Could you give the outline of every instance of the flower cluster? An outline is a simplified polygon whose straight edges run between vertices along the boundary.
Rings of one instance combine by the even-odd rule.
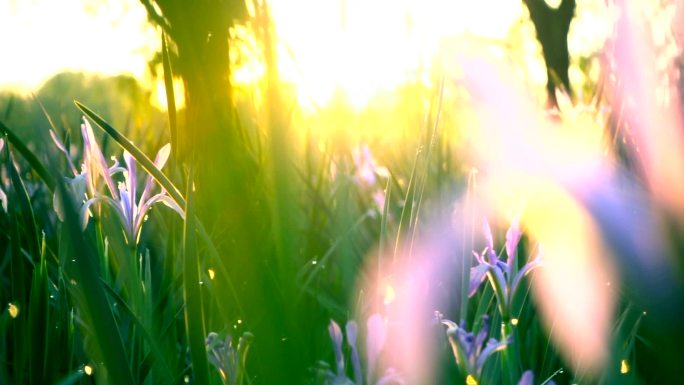
[[[227,334],[223,340],[218,333],[210,332],[205,341],[207,348],[209,362],[218,369],[224,385],[240,385],[244,382],[245,374],[245,365],[249,347],[253,339],[253,335],[247,331],[238,339],[237,349],[233,346],[231,334]]]
[[[366,351],[367,361],[365,383],[362,369],[359,351],[357,347],[358,327],[355,321],[348,321],[345,328],[347,343],[350,350],[350,358],[353,375],[353,380],[347,377],[345,366],[345,358],[343,352],[343,343],[344,337],[340,327],[336,322],[331,320],[328,330],[334,346],[336,371],[332,371],[327,363],[320,361],[317,373],[316,384],[325,385],[377,385],[404,385],[402,378],[393,368],[387,369],[384,374],[375,381],[375,373],[379,357],[385,343],[386,333],[386,327],[380,315],[374,313],[367,321]]]

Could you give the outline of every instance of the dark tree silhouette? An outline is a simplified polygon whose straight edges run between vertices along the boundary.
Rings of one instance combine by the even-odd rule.
[[[231,314],[210,317],[207,322],[208,330],[219,331],[240,318],[255,338],[248,363],[249,377],[259,384],[303,383],[308,374],[307,370],[315,361],[315,348],[311,330],[326,330],[319,307],[308,304],[316,302],[297,300],[296,273],[299,266],[293,237],[276,239],[276,234],[291,234],[296,225],[289,212],[283,211],[280,203],[274,205],[279,211],[274,214],[267,198],[269,183],[265,175],[270,169],[265,165],[261,135],[272,135],[269,139],[283,149],[288,140],[283,127],[269,123],[268,133],[247,132],[239,122],[231,81],[230,52],[234,48],[228,32],[235,22],[254,21],[267,63],[273,63],[269,16],[265,2],[255,2],[255,16],[249,21],[244,0],[141,0],[151,20],[162,28],[175,52],[173,72],[182,77],[185,88],[185,118],[178,122],[179,161],[194,165],[197,209],[198,215],[211,234],[223,262],[229,269],[227,279],[218,278],[212,282],[217,292],[226,293],[225,297],[208,302],[222,302]],[[287,202],[288,173],[282,172],[288,165],[287,155],[274,160],[273,175],[279,187],[269,192],[282,202]],[[269,66],[269,103],[274,104],[274,92],[277,75],[273,66]],[[292,301],[297,301],[298,312],[291,312]],[[220,314],[210,303],[208,313]],[[276,111],[266,114],[276,116]]]
[[[523,0],[529,11],[530,17],[535,27],[537,38],[541,45],[547,70],[547,79],[548,107],[557,107],[558,105],[555,92],[557,88],[561,87],[572,96],[568,73],[569,63],[569,53],[567,39],[570,25],[573,18],[576,5],[576,0],[563,0],[557,8],[553,8],[547,4],[545,0]]]

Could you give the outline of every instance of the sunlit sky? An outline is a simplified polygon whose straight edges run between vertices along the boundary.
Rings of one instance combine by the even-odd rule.
[[[444,40],[455,36],[502,41],[512,26],[519,21],[524,10],[521,1],[509,0],[343,0],[331,1],[309,0],[270,0],[281,47],[279,64],[282,78],[299,84],[300,100],[310,100],[317,105],[327,102],[336,90],[343,90],[353,104],[364,105],[374,93],[420,77],[430,65]],[[23,92],[33,91],[52,75],[65,70],[81,70],[109,75],[127,73],[143,81],[148,80],[147,62],[159,46],[159,33],[147,23],[146,12],[138,0],[0,0],[0,88]],[[597,23],[594,17],[592,27],[573,34],[571,49],[590,48],[597,35],[606,34],[606,23]],[[603,1],[585,0],[578,3],[595,4]],[[587,25],[586,18],[574,23]]]
[[[144,80],[148,60],[159,46],[157,32],[148,24],[145,10],[138,0],[1,0],[0,6],[0,88],[26,92],[33,90],[56,73],[67,70],[83,70],[108,75],[127,73]]]

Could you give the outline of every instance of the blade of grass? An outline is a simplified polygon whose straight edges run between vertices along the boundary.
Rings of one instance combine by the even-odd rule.
[[[133,322],[149,345],[150,348],[156,357],[153,357],[155,362],[159,362],[161,366],[161,371],[165,376],[164,383],[171,383],[173,380],[172,371],[168,363],[165,359],[157,340],[150,332],[143,323],[134,313],[128,305],[114,289],[103,280],[100,281],[108,295],[118,304],[120,311],[123,311],[130,319]]]
[[[72,273],[76,283],[75,299],[81,314],[89,321],[88,325],[92,333],[92,337],[98,348],[98,352],[105,366],[109,382],[123,385],[134,384],[133,375],[126,356],[123,342],[110,305],[100,280],[100,273],[96,263],[99,258],[90,241],[85,237],[81,230],[79,217],[74,204],[70,199],[65,186],[61,183],[56,186],[65,211],[64,231],[67,233],[69,246],[66,250],[73,262],[69,263],[68,270]]]
[[[84,377],[84,372],[82,368],[79,368],[57,383],[56,385],[70,385],[75,384]]]
[[[199,268],[200,264],[196,241],[196,221],[186,219],[183,234],[183,259],[184,263],[183,278],[183,294],[185,306],[185,323],[189,344],[194,382],[201,385],[209,385],[208,363],[205,344],[206,333],[205,328],[200,283],[200,275]],[[195,215],[192,170],[190,169],[188,180],[187,201],[185,208],[188,218],[194,218]]]
[[[48,301],[48,276],[46,259],[43,251],[41,254],[40,261],[33,272],[28,308],[28,314],[29,332],[27,344],[31,350],[29,355],[31,358],[29,362],[29,377],[31,383],[46,383],[48,379],[48,375],[45,371],[49,359],[51,358],[46,356],[50,341],[51,336],[47,326],[50,320]]]
[[[51,192],[55,190],[55,181],[51,174],[47,170],[42,163],[21,140],[13,132],[10,128],[0,121],[0,133],[8,138],[8,140],[20,154],[24,157],[31,167],[43,181]]]
[[[169,57],[166,34],[162,31],[162,59],[164,80],[167,103],[167,110],[169,118],[169,122],[172,154],[174,160],[177,159],[178,146],[177,131],[177,119],[174,88],[173,89],[173,83],[172,72]]]

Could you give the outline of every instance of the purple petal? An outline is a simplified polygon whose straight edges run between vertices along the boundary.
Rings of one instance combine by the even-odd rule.
[[[356,342],[357,342],[357,337],[358,329],[357,325],[355,321],[349,321],[346,325],[347,342],[351,349],[351,355],[352,367],[354,374],[355,384],[362,384],[362,373],[359,355]]]
[[[339,376],[344,376],[344,358],[342,352],[342,344],[343,338],[341,330],[338,324],[332,320],[331,321],[328,330],[333,343],[334,351],[336,359],[337,372]]]
[[[487,250],[486,252],[489,259],[489,264],[495,264],[497,259],[496,253],[494,247],[493,239],[491,229],[489,224],[486,218],[484,218],[483,225],[483,235],[485,239]]]
[[[517,247],[522,234],[518,221],[514,221],[511,225],[506,234],[506,251],[508,256],[507,263],[510,266],[512,266],[515,260],[515,256]]]
[[[500,342],[492,338],[487,343],[486,347],[482,351],[476,361],[476,372],[479,374],[485,363],[490,356],[494,353],[505,349],[508,344],[508,341],[504,341]]]
[[[127,171],[125,175],[125,181],[129,196],[128,199],[130,203],[131,207],[131,213],[130,217],[133,218],[135,217],[137,212],[136,195],[137,180],[136,163],[135,159],[131,155],[128,151],[124,151],[124,159],[127,167]]]
[[[530,370],[526,370],[523,374],[519,382],[518,381],[518,385],[533,385],[534,377],[534,373]]]
[[[368,364],[367,374],[369,384],[375,369],[375,367],[380,353],[384,347],[386,336],[386,328],[383,318],[378,314],[372,314],[367,321],[367,345],[366,349]]]
[[[83,118],[83,122],[81,128],[84,144],[84,160],[88,166],[88,174],[91,179],[91,185],[94,189],[96,186],[95,181],[98,176],[98,174],[102,176],[109,189],[112,196],[116,199],[118,199],[118,193],[110,174],[107,172],[108,168],[102,152],[97,143],[91,126],[86,118]]]
[[[474,348],[480,350],[483,345],[487,339],[487,337],[489,333],[489,328],[490,324],[488,316],[483,316],[482,321],[482,325],[480,330],[474,342]]]
[[[482,255],[479,254],[474,251],[472,252],[475,257],[477,262],[481,264],[486,264],[487,262],[484,258],[484,251]]]
[[[542,266],[543,262],[539,256],[537,258],[525,264],[515,277],[511,286],[511,300],[516,293],[522,279],[533,270],[538,267]]]
[[[170,144],[166,144],[159,150],[155,158],[154,163],[155,167],[160,170],[163,168],[169,157],[171,148]],[[146,197],[150,194],[153,187],[153,183],[154,181],[151,175],[148,175],[145,184],[143,192],[141,196],[140,201],[142,202],[148,198]]]
[[[481,264],[470,269],[470,279],[468,297],[472,297],[477,291],[479,287],[484,280],[489,266],[485,264]]]

